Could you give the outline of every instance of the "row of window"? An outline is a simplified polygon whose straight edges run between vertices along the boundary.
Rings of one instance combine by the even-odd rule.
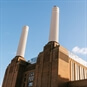
[[[70,64],[71,68],[71,76],[70,74],[71,78],[71,81],[84,79],[87,79],[87,68],[85,68],[77,64],[72,61],[71,62]]]
[[[28,87],[32,87],[33,85],[34,76],[34,72],[30,72],[29,75],[29,80]]]
[[[27,76],[25,73],[23,81],[23,87],[26,87],[27,84],[27,87],[32,87],[33,85],[34,76],[34,72],[29,72],[29,74]],[[27,77],[28,77],[28,78],[27,79]]]

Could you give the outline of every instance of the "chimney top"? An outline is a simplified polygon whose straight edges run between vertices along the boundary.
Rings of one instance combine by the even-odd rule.
[[[54,7],[57,7],[55,4]]]

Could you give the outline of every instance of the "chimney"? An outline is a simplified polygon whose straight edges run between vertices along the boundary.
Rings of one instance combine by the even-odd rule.
[[[20,56],[24,57],[25,51],[27,40],[29,27],[28,26],[24,26],[22,32],[19,43],[17,51],[16,56]]]
[[[52,10],[52,15],[51,20],[50,31],[49,38],[49,42],[52,41],[60,42],[59,41],[59,8],[56,6],[54,6]]]

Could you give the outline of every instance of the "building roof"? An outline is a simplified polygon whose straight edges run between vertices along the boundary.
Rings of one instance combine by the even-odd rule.
[[[87,67],[87,62],[81,58],[69,51],[68,50],[68,54],[70,58],[74,60],[83,65]]]

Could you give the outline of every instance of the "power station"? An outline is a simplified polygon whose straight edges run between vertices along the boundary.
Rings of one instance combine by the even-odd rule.
[[[4,78],[3,82],[2,87],[87,87],[87,62],[85,61],[84,61],[70,52],[62,46],[59,43],[59,8],[56,6],[54,6],[52,10],[52,14],[50,27],[49,40],[47,44],[43,47],[43,51],[38,54],[36,62],[32,63],[33,62],[27,62],[24,57],[27,40],[28,32],[29,28],[28,26],[24,26],[23,29],[19,43],[16,55],[11,61],[11,62],[7,67]],[[77,58],[81,60],[83,62],[76,60]]]

